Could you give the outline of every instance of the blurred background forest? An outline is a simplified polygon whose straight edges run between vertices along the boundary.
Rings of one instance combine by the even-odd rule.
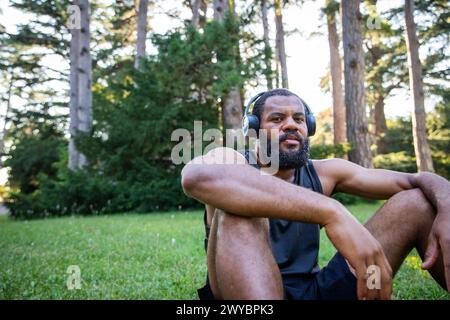
[[[171,132],[180,127],[193,132],[194,120],[202,120],[204,130],[211,128],[240,128],[245,101],[256,92],[278,87],[289,88],[307,100],[317,117],[318,129],[312,140],[311,158],[344,157],[366,167],[385,168],[407,172],[432,171],[450,179],[450,106],[449,75],[450,13],[448,0],[408,0],[401,1],[353,0],[288,1],[276,0],[245,1],[203,0],[165,1],[157,0],[10,0],[2,3],[0,25],[0,159],[4,183],[0,186],[0,201],[6,205],[12,217],[25,219],[76,214],[91,215],[122,212],[145,212],[199,208],[199,204],[185,196],[180,185],[181,165],[173,165],[170,155],[175,142],[171,141]],[[304,43],[326,42],[327,50],[318,82],[306,72],[289,64],[296,57],[311,65],[324,54],[313,46],[286,46],[290,38],[301,37]],[[296,82],[299,78],[320,89],[323,97],[315,100]],[[306,20],[292,18],[291,12],[301,12],[305,8],[315,8],[318,19]],[[165,31],[161,32],[158,23],[162,16],[165,22]],[[349,204],[354,198],[341,196],[340,200]],[[20,13],[17,20],[10,12]]]

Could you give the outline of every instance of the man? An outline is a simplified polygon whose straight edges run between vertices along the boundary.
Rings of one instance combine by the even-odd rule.
[[[279,171],[274,175],[264,175],[249,164],[249,154],[242,155],[229,148],[218,148],[189,162],[182,171],[182,184],[186,194],[204,203],[206,208],[207,242],[208,283],[199,293],[207,298],[228,299],[391,299],[392,278],[409,252],[415,247],[423,261],[423,266],[444,289],[450,289],[450,184],[446,179],[431,173],[410,174],[378,169],[367,169],[342,159],[308,160],[308,110],[298,96],[285,89],[276,89],[265,93],[256,101],[252,113],[258,117],[260,129],[269,131],[269,139],[279,139]],[[334,192],[343,192],[373,199],[389,199],[365,225],[360,224],[342,204],[330,197]],[[320,270],[317,265],[319,227],[323,227],[338,252],[324,269]],[[380,278],[378,282],[368,281],[372,274]],[[228,164],[226,159],[239,159]],[[264,166],[258,163],[259,170],[264,170]]]

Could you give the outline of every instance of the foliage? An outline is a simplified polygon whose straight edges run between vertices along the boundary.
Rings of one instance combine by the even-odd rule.
[[[7,198],[8,197],[10,192],[10,188],[7,187],[3,185],[0,185],[0,202],[3,203],[5,198]]]
[[[34,111],[22,112],[15,110],[12,116],[12,125],[7,136],[13,141],[13,146],[8,153],[8,158],[5,162],[6,166],[10,167],[9,174],[10,187],[17,188],[24,194],[29,194],[39,188],[38,176],[43,175],[49,178],[55,178],[57,173],[54,163],[59,162],[60,150],[65,147],[65,142],[62,132],[57,126],[58,121],[55,121],[58,117],[51,116],[44,112],[36,112]]]
[[[375,203],[378,201],[376,200],[368,199],[360,197],[355,195],[344,193],[336,193],[332,195],[332,198],[336,200],[345,205],[351,205],[367,203]]]
[[[378,167],[406,172],[417,172],[414,150],[411,119],[409,118],[396,118],[395,120],[387,120],[388,130],[384,139],[387,143],[387,150],[388,154],[378,155],[374,158],[374,166]],[[433,111],[427,114],[427,123],[428,139],[431,149],[433,161],[436,173],[450,180],[450,159],[448,155],[450,154],[450,95],[446,93]]]
[[[450,180],[450,156],[449,158],[450,150],[450,92],[447,90],[442,100],[435,106],[435,115],[431,114],[427,114],[427,125],[432,153],[433,160],[436,172]]]
[[[232,87],[241,87],[245,81],[257,77],[261,72],[259,52],[236,63],[234,47],[240,36],[238,23],[229,15],[224,23],[213,22],[206,25],[202,33],[190,28],[173,31],[163,35],[154,35],[152,39],[158,53],[143,61],[141,71],[134,70],[132,60],[121,61],[121,66],[104,80],[96,82],[93,87],[94,99],[93,107],[94,117],[94,128],[91,134],[78,134],[76,140],[78,148],[89,160],[90,166],[85,171],[69,172],[65,169],[67,162],[67,155],[51,158],[46,163],[51,170],[36,170],[24,177],[24,182],[33,183],[34,187],[26,192],[22,190],[11,194],[8,204],[13,217],[26,218],[73,214],[98,214],[131,211],[145,212],[199,206],[198,202],[185,196],[182,190],[180,180],[181,165],[174,165],[171,160],[172,147],[180,141],[171,141],[172,131],[183,127],[193,138],[194,120],[202,121],[203,132],[208,129],[218,127],[220,122],[218,104],[218,98],[224,96]],[[11,153],[10,166],[17,168],[24,157],[19,158],[17,153]],[[26,142],[19,136],[14,144],[16,150]],[[17,183],[17,175],[11,175],[11,183]],[[29,117],[28,121],[33,124],[33,118]]]
[[[327,108],[314,115],[316,118],[316,131],[314,136],[310,138],[312,147],[319,144],[334,144],[333,129],[333,113],[332,108]]]
[[[189,207],[199,207],[198,203],[184,195],[180,187],[179,174],[177,169],[170,177],[155,171],[153,179],[147,183],[133,183],[126,181],[115,181],[108,177],[98,175],[94,172],[81,171],[75,172],[66,171],[64,179],[50,179],[43,175],[39,177],[39,189],[30,194],[19,192],[12,192],[7,202],[12,218],[29,219],[79,214],[80,215],[96,215],[120,212],[126,212],[132,210],[136,212],[148,212],[160,210],[179,209]]]
[[[316,159],[337,158],[343,158],[346,154],[348,152],[349,148],[348,144],[337,144],[333,145],[329,144],[320,144],[316,145],[312,145],[310,155],[312,159]]]
[[[387,146],[385,151],[388,153],[405,151],[410,155],[414,155],[414,150],[411,117],[400,117],[393,119],[387,119],[387,127],[388,129],[384,138],[384,140]]]
[[[412,173],[417,172],[416,162],[415,161],[415,157],[409,155],[404,151],[399,152],[395,152],[387,154],[377,155],[373,160],[375,168],[380,168],[398,171],[403,172],[407,172]]]
[[[45,59],[68,60],[69,31],[66,26],[68,0],[11,0],[12,6],[31,15],[30,22],[18,23],[15,33],[1,32],[0,78],[6,85],[2,87],[0,100],[8,105],[12,97],[19,97],[25,101],[20,110],[9,110],[6,122],[11,125],[7,138],[7,164],[10,173],[6,198],[13,216],[25,218],[77,213],[88,215],[115,212],[137,211],[142,212],[200,206],[197,202],[185,196],[180,185],[180,166],[171,162],[171,150],[178,141],[171,141],[171,133],[178,128],[185,128],[193,138],[194,120],[201,120],[203,131],[221,126],[220,99],[232,88],[261,83],[264,72],[264,43],[252,34],[250,23],[258,23],[259,4],[250,4],[239,20],[228,15],[223,23],[209,22],[198,32],[185,21],[186,26],[161,35],[152,34],[151,39],[156,53],[144,60],[140,71],[134,70],[132,56],[136,18],[133,0],[115,1],[108,7],[97,1],[91,1],[92,42],[94,111],[94,125],[91,133],[77,135],[77,146],[88,157],[90,164],[85,171],[67,172],[67,117],[55,116],[67,112],[67,94],[64,89],[68,82],[68,66],[65,62],[59,70],[52,70]],[[437,99],[435,110],[427,114],[428,135],[436,172],[450,179],[450,143],[448,71],[444,64],[448,57],[448,3],[444,1],[417,1],[416,10],[423,21],[418,21],[419,36],[424,53],[425,93]],[[403,20],[401,7],[379,14],[382,19],[381,30],[365,30],[368,39],[382,49],[382,58],[372,65],[367,62],[366,80],[369,106],[375,102],[374,92],[381,92],[386,97],[394,88],[407,86],[406,50],[403,38]],[[387,145],[387,154],[375,156],[375,166],[401,171],[415,172],[415,161],[410,118],[388,120],[388,131],[383,138]],[[318,132],[311,140],[311,158],[344,157],[349,145],[333,145],[331,108],[318,114]],[[358,201],[353,196],[335,195],[346,204]],[[337,1],[330,1],[329,10],[337,10]],[[363,18],[377,13],[369,10]],[[1,25],[1,31],[8,31]]]

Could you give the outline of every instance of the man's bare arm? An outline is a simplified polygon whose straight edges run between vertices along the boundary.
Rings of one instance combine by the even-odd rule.
[[[320,177],[324,179],[326,184],[328,184],[330,189],[335,192],[342,192],[357,195],[365,198],[376,199],[387,199],[401,191],[414,188],[410,181],[412,174],[380,169],[368,169],[346,160],[342,159],[327,159],[323,160],[317,160],[313,162]]]
[[[264,175],[258,170],[247,164],[241,155],[235,157],[239,163],[225,164],[223,160],[223,152],[232,155],[237,152],[227,148],[218,148],[199,159],[195,159],[186,165],[182,172],[182,185],[186,194],[202,202],[231,213],[252,217],[266,217],[300,221],[325,225],[330,216],[346,209],[337,201],[305,188],[294,185],[274,176]]]
[[[435,219],[429,236],[427,248],[425,254],[425,258],[422,265],[422,269],[430,269],[435,263],[441,253],[444,265],[447,290],[450,291],[450,183],[445,179],[432,173],[423,172],[415,175],[411,178],[411,184],[415,187],[419,187],[434,207],[435,207],[437,215]]]
[[[440,176],[433,173],[426,172],[423,172],[410,176],[410,184],[414,187],[420,188],[425,195],[433,206],[434,206],[438,213],[444,213],[450,215],[450,182],[444,178]]]
[[[435,208],[437,214],[431,230],[423,263],[422,268],[427,269],[431,268],[437,260],[440,254],[442,254],[445,270],[445,275],[447,284],[447,288],[450,292],[450,183],[445,179],[435,174],[424,172],[414,174],[404,173],[394,171],[377,169],[367,169],[344,160],[337,159],[318,161],[317,169],[325,174],[328,173],[327,177],[330,185],[334,186],[335,191],[340,191],[376,199],[385,199],[390,197],[396,193],[414,188],[420,188],[429,201]]]
[[[202,202],[234,214],[251,217],[265,217],[299,221],[319,224],[324,226],[327,235],[335,247],[349,262],[356,271],[358,298],[363,299],[368,297],[368,289],[366,285],[367,266],[374,264],[380,267],[381,273],[381,290],[376,290],[374,296],[383,299],[390,299],[392,287],[392,272],[381,246],[368,230],[355,219],[342,204],[333,199],[309,190],[284,181],[276,177],[262,174],[256,169],[247,164],[244,158],[233,150],[226,148],[219,148],[209,152],[206,156],[197,158],[186,165],[182,172],[182,185],[186,194],[197,199]],[[224,154],[229,154],[229,158],[238,160],[239,164],[225,164]]]
[[[416,173],[414,174],[381,169],[368,169],[342,159],[326,159],[328,160],[315,161],[315,166],[320,176],[331,176],[334,184],[335,191],[359,195],[367,198],[380,199],[387,199],[399,192],[416,188],[420,188],[421,190],[438,212],[450,209],[450,182],[436,174],[427,172]]]

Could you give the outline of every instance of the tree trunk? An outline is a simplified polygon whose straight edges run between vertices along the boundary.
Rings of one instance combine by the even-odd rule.
[[[384,102],[387,92],[383,87],[383,73],[378,71],[372,82],[374,90],[374,94],[373,121],[375,130],[373,140],[377,146],[377,154],[383,154],[387,152],[387,145],[384,139],[387,131],[387,127],[384,109],[385,104]],[[372,30],[369,35],[371,46],[369,49],[371,64],[371,68],[375,69],[378,67],[380,59],[383,57],[384,53],[380,45],[380,37],[378,31]],[[370,0],[369,4],[376,8],[377,0]]]
[[[419,171],[429,171],[434,172],[434,169],[429,146],[427,140],[426,123],[424,103],[423,83],[422,74],[422,68],[419,56],[419,43],[417,38],[416,29],[413,16],[414,8],[414,2],[411,0],[405,0],[405,17],[407,37],[406,41],[408,54],[409,73],[410,83],[410,88],[413,94],[414,109],[412,113],[413,136],[417,167]]]
[[[234,3],[235,2],[231,1],[232,8],[230,8],[229,3],[230,5],[229,1],[225,0],[214,0],[214,20],[221,22],[224,20],[225,14],[231,10],[231,12],[234,12]]]
[[[199,23],[200,5],[202,1],[203,0],[194,0],[194,2],[192,8],[192,14],[193,12],[192,19],[192,25],[196,30],[198,27]]]
[[[137,34],[137,48],[135,60],[135,64],[134,65],[136,69],[140,69],[140,59],[145,56],[146,50],[146,46],[147,24],[147,20],[148,0],[140,0],[139,5],[138,13]]]
[[[278,50],[279,49],[275,48],[276,52],[275,67],[275,87],[278,88],[280,87],[280,63],[278,57]]]
[[[345,108],[342,84],[342,72],[341,61],[339,51],[339,37],[337,31],[336,25],[335,12],[327,14],[328,37],[330,54],[330,63],[332,87],[333,103],[333,110],[334,144],[340,144],[345,143],[346,139],[345,112]],[[332,0],[327,0],[327,6],[331,1]]]
[[[77,170],[79,163],[79,153],[75,144],[75,138],[78,128],[78,110],[80,105],[79,102],[79,68],[80,46],[80,29],[73,28],[71,31],[70,54],[70,100],[69,104],[70,114],[70,122],[69,127],[70,137],[68,149],[68,166],[70,170]],[[78,4],[78,0],[73,3]]]
[[[80,5],[81,17],[80,21],[81,23],[80,42],[79,75],[79,103],[80,105],[78,115],[78,131],[85,133],[90,133],[92,126],[92,93],[91,89],[92,75],[92,65],[90,51],[90,46],[89,7],[89,0],[79,0]],[[79,155],[78,167],[82,168],[87,165],[87,159],[81,152]]]
[[[204,28],[206,23],[206,17],[208,6],[208,0],[200,0],[200,11],[202,14],[200,15],[198,20],[199,28]]]
[[[279,62],[280,62],[282,82],[282,87],[287,89],[289,88],[288,79],[287,65],[286,60],[286,55],[284,37],[285,37],[282,17],[281,0],[275,0],[275,12],[276,34],[276,44]]]
[[[236,87],[237,88],[231,88],[229,93],[222,100],[222,125],[224,130],[228,128],[237,129],[241,127],[243,114],[242,107],[242,101],[240,92],[240,88]],[[225,14],[228,12],[234,13],[234,2],[225,0],[214,0],[214,19],[220,22],[224,21]],[[236,48],[237,52],[239,52],[239,48]]]
[[[387,146],[384,140],[385,135],[387,131],[386,118],[385,119],[384,106],[385,106],[384,99],[385,99],[383,87],[383,79],[382,74],[378,74],[374,79],[374,87],[376,100],[374,110],[375,136],[377,147],[377,153],[382,154],[387,153]],[[380,47],[377,38],[372,43],[372,47],[370,50],[372,67],[376,68],[383,54],[383,52]]]
[[[271,66],[272,60],[272,50],[270,45],[269,36],[269,26],[267,12],[267,0],[261,0],[262,23],[263,23],[264,54],[265,66],[265,74],[267,83],[267,87],[269,90],[273,89],[273,83],[272,78],[273,78]]]
[[[377,95],[377,100],[375,104],[374,116],[375,124],[375,132],[377,148],[377,154],[383,154],[387,152],[387,145],[384,138],[386,134],[387,130],[386,120],[384,110],[385,103],[384,102],[384,97],[381,93]]]
[[[11,104],[11,100],[13,85],[15,80],[13,70],[11,73],[10,83],[9,81],[8,91],[7,95],[8,95],[6,102],[6,110],[4,118],[4,123],[1,132],[2,135],[0,139],[0,170],[3,166],[2,157],[4,153],[5,149],[5,141],[4,141],[7,134],[7,128],[6,130],[7,124],[8,116]]]
[[[359,8],[359,0],[347,0],[341,2],[342,10],[343,43],[344,49],[344,66],[345,88],[345,95],[347,134],[348,142],[352,144],[352,148],[349,154],[349,160],[367,168],[372,168],[372,157],[370,148],[368,126],[366,111],[364,80],[364,59],[362,45],[362,32],[361,23],[362,17]]]

